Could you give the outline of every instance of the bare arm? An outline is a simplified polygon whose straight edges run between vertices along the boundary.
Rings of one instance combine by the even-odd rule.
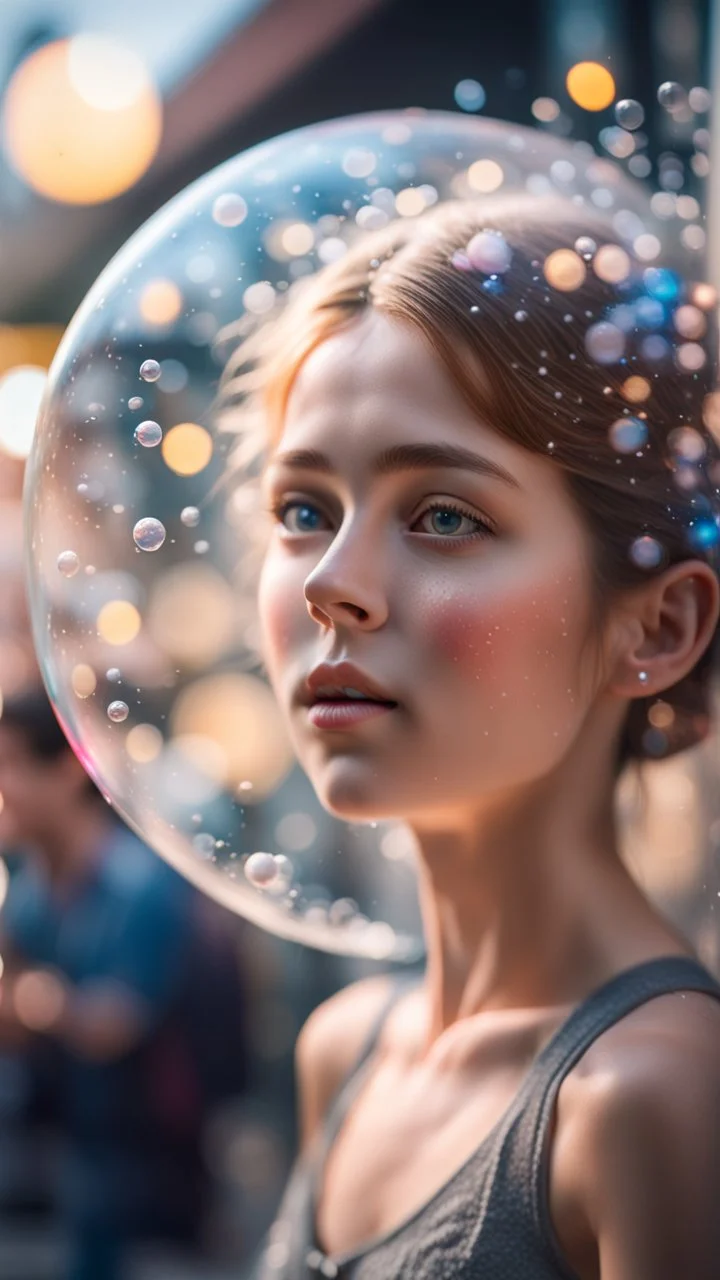
[[[671,1032],[645,1037],[587,1086],[583,1107],[577,1109],[565,1146],[564,1167],[572,1167],[580,1202],[597,1244],[601,1280],[715,1280],[720,1272],[720,1009],[707,1002],[701,1019],[685,1023],[685,1036]]]
[[[301,1135],[300,1148],[303,1153],[316,1136],[331,1102],[359,1056],[371,1027],[389,990],[389,979],[384,975],[353,982],[317,1007],[307,1019],[298,1036],[295,1053],[295,1060]]]

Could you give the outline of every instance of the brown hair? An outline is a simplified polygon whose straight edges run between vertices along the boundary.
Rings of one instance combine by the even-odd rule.
[[[244,467],[279,437],[288,397],[300,365],[316,346],[370,308],[417,328],[446,367],[471,408],[508,439],[557,462],[591,534],[595,596],[599,617],[614,592],[636,585],[671,564],[698,556],[714,561],[715,484],[719,478],[715,440],[703,427],[703,406],[715,383],[715,331],[709,316],[695,306],[689,316],[694,342],[684,368],[674,308],[688,300],[687,287],[675,274],[626,259],[631,270],[616,284],[602,278],[597,251],[610,244],[622,263],[616,235],[602,216],[563,199],[515,196],[448,202],[415,219],[401,219],[361,238],[339,261],[292,288],[276,321],[252,330],[247,318],[232,334],[245,338],[225,366],[217,405],[224,427],[240,434],[238,457]],[[710,687],[716,638],[687,678],[657,698],[637,698],[629,709],[617,764],[619,771],[627,760],[667,756],[703,740],[709,729]],[[483,230],[498,234],[512,259],[509,269],[493,272],[491,263],[478,264],[469,242]],[[624,355],[609,364],[599,363],[588,330],[612,322],[611,342],[623,331]],[[608,430],[627,417],[645,439],[635,450],[619,452]],[[641,537],[656,540],[659,564],[643,569],[629,552]],[[632,311],[640,299],[656,303],[652,331]],[[560,249],[573,252],[555,260],[555,275],[547,260]],[[698,536],[704,523],[710,533],[706,550]]]

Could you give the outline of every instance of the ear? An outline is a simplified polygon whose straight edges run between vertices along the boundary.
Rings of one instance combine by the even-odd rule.
[[[717,576],[708,564],[699,560],[689,560],[673,566],[623,597],[621,630],[623,638],[617,647],[613,675],[607,687],[610,692],[626,698],[635,698],[658,694],[678,683],[692,670],[711,642],[720,616],[720,587]]]

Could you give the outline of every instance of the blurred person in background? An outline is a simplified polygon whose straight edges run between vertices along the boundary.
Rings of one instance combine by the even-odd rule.
[[[43,691],[34,691],[5,704],[0,721],[0,850],[18,858],[0,918],[0,951],[5,965],[0,987],[0,1051],[22,1055],[48,1088],[65,1149],[58,1199],[71,1244],[70,1280],[112,1280],[125,1275],[130,1239],[163,1239],[193,1249],[199,1244],[209,1194],[202,1148],[204,1125],[214,1105],[244,1089],[246,1053],[243,998],[235,948],[225,925],[228,919],[118,821],[72,752]]]

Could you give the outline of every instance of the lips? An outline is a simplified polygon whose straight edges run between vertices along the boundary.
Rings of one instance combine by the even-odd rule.
[[[323,702],[357,703],[360,707],[368,702],[397,707],[397,700],[392,697],[389,691],[373,678],[349,662],[319,664],[310,674],[301,690],[300,699],[304,705],[309,706]],[[348,695],[347,690],[354,692]],[[357,694],[363,695],[358,699]]]

